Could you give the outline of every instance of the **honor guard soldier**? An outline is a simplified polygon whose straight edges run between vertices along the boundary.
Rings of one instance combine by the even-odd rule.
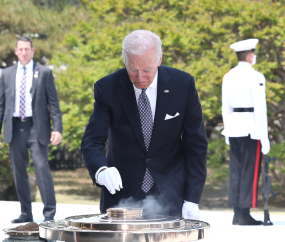
[[[256,221],[250,214],[250,207],[255,208],[257,204],[258,182],[262,157],[261,151],[264,154],[269,153],[270,145],[268,137],[267,116],[265,84],[265,76],[252,68],[256,61],[255,48],[259,39],[249,39],[234,43],[229,47],[236,52],[239,61],[238,65],[224,75],[222,89],[222,111],[224,126],[222,133],[226,137],[226,142],[230,147],[230,178],[229,185],[228,206],[234,208],[233,225],[261,225],[262,221]]]

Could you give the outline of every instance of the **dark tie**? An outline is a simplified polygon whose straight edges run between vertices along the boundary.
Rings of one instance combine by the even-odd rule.
[[[143,135],[144,139],[144,142],[147,152],[149,147],[151,139],[153,124],[152,114],[150,102],[146,94],[146,89],[142,89],[142,92],[138,100],[138,109],[139,111],[142,130]],[[146,193],[150,190],[154,183],[153,179],[147,167],[145,174],[143,182],[141,189]]]
[[[26,68],[24,65],[23,69],[23,73],[21,81],[20,90],[20,105],[19,114],[22,120],[23,119],[24,119],[26,114],[25,107],[26,109],[25,105],[26,103],[25,99],[26,93]]]

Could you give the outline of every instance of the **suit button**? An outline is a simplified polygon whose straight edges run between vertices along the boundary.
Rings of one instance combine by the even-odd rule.
[[[152,159],[147,158],[146,157],[145,162],[148,162]]]

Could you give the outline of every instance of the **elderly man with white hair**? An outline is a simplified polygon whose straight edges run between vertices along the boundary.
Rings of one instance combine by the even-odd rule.
[[[198,219],[200,214],[198,205],[200,201],[206,177],[206,162],[207,142],[201,108],[193,77],[189,74],[179,70],[161,65],[162,59],[162,43],[158,35],[146,30],[136,30],[125,37],[122,46],[122,51],[125,67],[97,81],[94,86],[94,96],[95,100],[94,109],[86,128],[81,145],[82,157],[94,184],[102,188],[101,193],[100,209],[103,214],[106,209],[120,205],[122,201],[130,198],[138,204],[150,197],[161,205],[160,209],[151,210],[155,207],[150,205],[145,208],[150,213],[160,213],[166,215],[181,216],[185,218]],[[102,152],[108,139],[108,150],[107,156]]]

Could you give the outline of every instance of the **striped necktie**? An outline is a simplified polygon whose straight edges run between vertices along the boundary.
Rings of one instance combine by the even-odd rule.
[[[26,103],[26,99],[25,101],[26,95],[26,68],[24,65],[23,69],[23,73],[21,81],[20,90],[20,105],[19,114],[22,120],[23,119],[25,118],[26,110],[25,111],[26,105],[25,107]]]
[[[138,107],[140,118],[144,142],[147,152],[149,147],[151,139],[153,124],[152,114],[150,102],[148,98],[146,93],[146,89],[142,89],[142,92],[138,100]],[[150,190],[154,183],[153,179],[147,167],[145,174],[143,182],[141,189],[146,193]]]

